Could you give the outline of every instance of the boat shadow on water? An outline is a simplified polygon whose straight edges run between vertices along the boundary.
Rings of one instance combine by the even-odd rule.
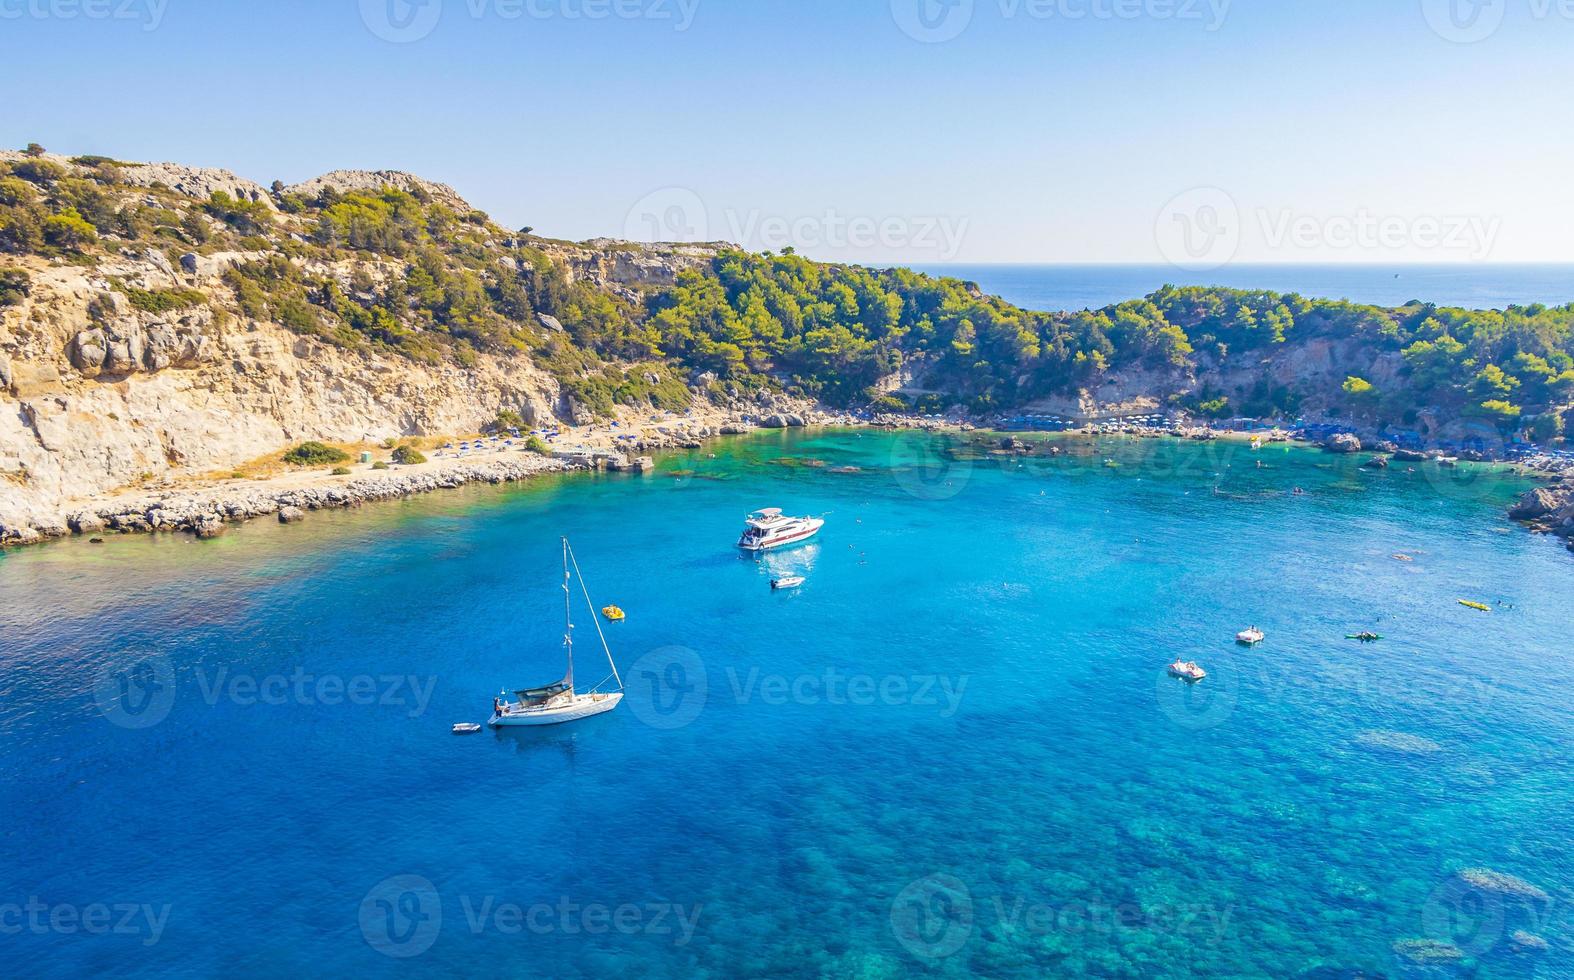
[[[609,712],[602,715],[582,719],[570,725],[552,726],[498,727],[489,729],[495,743],[500,748],[513,750],[514,754],[522,756],[542,756],[554,753],[559,754],[570,763],[576,762],[580,751],[579,736],[583,733],[596,734],[596,729],[611,723],[617,712]]]

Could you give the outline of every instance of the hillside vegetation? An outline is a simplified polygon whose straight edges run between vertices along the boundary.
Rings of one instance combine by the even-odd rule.
[[[162,253],[176,268],[212,258],[223,271],[195,288],[149,290],[108,279],[134,309],[158,314],[207,305],[220,316],[270,321],[344,348],[393,351],[416,362],[471,364],[478,351],[532,358],[593,414],[623,402],[681,408],[700,390],[722,398],[779,387],[837,405],[938,410],[957,405],[978,413],[1007,410],[1132,379],[1158,404],[1212,416],[1316,414],[1406,426],[1425,414],[1487,421],[1507,433],[1523,427],[1542,440],[1558,437],[1574,391],[1574,306],[1468,311],[1416,302],[1396,310],[1265,292],[1173,287],[1098,311],[1051,313],[1022,310],[958,280],[720,248],[664,284],[618,288],[575,273],[550,240],[504,229],[449,194],[429,193],[413,178],[403,187],[342,191],[322,182],[309,194],[284,188],[193,195],[146,176],[149,169],[103,157],[53,158],[36,149],[0,163],[0,252],[92,267],[122,254]],[[28,295],[29,277],[0,256],[0,308]]]

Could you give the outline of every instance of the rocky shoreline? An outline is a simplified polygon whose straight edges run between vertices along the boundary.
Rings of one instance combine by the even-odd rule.
[[[229,487],[169,491],[84,509],[71,514],[63,524],[40,527],[0,527],[6,545],[27,545],[75,534],[92,537],[108,533],[126,534],[186,531],[204,539],[219,537],[231,525],[260,517],[275,516],[282,523],[296,523],[311,511],[349,508],[477,483],[499,484],[522,481],[544,474],[591,468],[589,463],[539,456],[490,460],[438,467],[413,467],[320,486],[274,487]]]
[[[852,414],[819,412],[803,408],[696,427],[679,420],[662,435],[646,436],[610,449],[588,444],[559,447],[551,456],[526,453],[490,459],[439,456],[429,463],[365,474],[330,483],[322,473],[300,473],[278,485],[225,485],[118,495],[69,511],[67,517],[21,525],[0,523],[0,548],[24,546],[77,534],[97,540],[104,534],[187,532],[205,540],[221,536],[231,525],[273,515],[282,523],[296,523],[313,511],[350,508],[478,483],[495,485],[524,481],[544,474],[594,470],[648,472],[655,464],[644,452],[700,448],[704,440],[768,429],[833,426],[940,431],[973,431],[975,424],[924,418],[882,415],[872,418]],[[1574,551],[1574,465],[1558,457],[1521,458],[1516,465],[1560,483],[1532,489],[1511,507],[1507,516],[1534,532],[1557,535]],[[1456,459],[1434,452],[1414,452],[1337,435],[1321,442],[1303,442],[1337,454],[1374,453],[1363,466],[1385,468],[1390,461],[1455,463]],[[1144,432],[1152,435],[1197,440],[1196,432]],[[1213,438],[1235,435],[1214,431]],[[1097,428],[1077,432],[1099,435]]]
[[[0,521],[0,548],[28,546],[75,535],[101,540],[100,535],[187,532],[205,540],[221,536],[230,526],[261,517],[276,516],[281,523],[297,523],[312,511],[350,508],[478,483],[496,485],[527,480],[544,474],[599,470],[642,473],[655,468],[649,452],[700,448],[705,440],[769,429],[797,428],[812,425],[862,425],[852,416],[819,412],[784,401],[788,409],[730,418],[639,419],[656,430],[622,442],[613,442],[616,429],[597,425],[577,434],[574,440],[553,446],[549,456],[522,449],[493,449],[491,458],[439,450],[428,463],[367,471],[350,478],[339,478],[320,471],[303,471],[259,483],[238,483],[124,492],[63,509],[59,517],[36,517],[25,523]]]

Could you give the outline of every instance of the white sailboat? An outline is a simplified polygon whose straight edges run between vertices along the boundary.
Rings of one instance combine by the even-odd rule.
[[[543,726],[567,723],[611,711],[621,702],[624,693],[621,678],[611,656],[577,562],[565,536],[563,540],[565,617],[564,644],[568,671],[562,681],[540,688],[516,691],[511,702],[507,691],[494,700],[494,713],[488,724],[493,728]],[[576,690],[574,676],[573,643],[574,627],[571,610],[570,567],[579,582],[591,618],[594,623],[612,674],[585,693]],[[615,690],[602,690],[610,680],[615,686]]]

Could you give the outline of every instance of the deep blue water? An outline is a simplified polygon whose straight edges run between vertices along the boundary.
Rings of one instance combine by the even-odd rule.
[[[1363,472],[1350,460],[1297,449],[1111,440],[1058,460],[940,454],[946,442],[915,435],[787,433],[740,439],[667,459],[651,477],[577,476],[511,488],[481,488],[312,518],[299,526],[253,523],[211,543],[179,536],[62,543],[0,556],[0,975],[33,977],[254,975],[435,976],[1341,976],[1567,976],[1574,972],[1571,651],[1574,558],[1551,541],[1508,527],[1501,509],[1523,486],[1479,469]],[[619,711],[566,729],[452,737],[454,721],[480,721],[499,687],[550,681],[559,669],[558,534],[570,534],[594,597],[630,613],[608,636],[632,691]],[[818,543],[756,563],[731,550],[744,512],[769,503],[829,517]],[[1463,964],[1423,975],[1395,956],[1396,942],[1455,942]],[[1481,892],[1457,876],[1474,867],[1516,876],[1547,896]],[[1194,688],[1164,676],[1174,654],[1198,658],[1212,675]],[[594,634],[580,613],[581,679],[597,680]],[[771,594],[767,580],[790,569],[810,577],[799,594]],[[1233,633],[1256,622],[1270,637],[1254,652],[1233,646]],[[1547,952],[1514,953],[1515,930],[1541,936]],[[1342,638],[1368,627],[1388,638],[1368,647]]]
[[[1261,289],[1384,306],[1399,306],[1414,300],[1470,309],[1494,309],[1538,303],[1556,306],[1574,302],[1574,265],[1498,264],[1408,265],[1267,265],[1233,264],[1213,272],[1193,274],[1168,265],[944,265],[916,267],[921,271],[978,282],[987,291],[1025,308],[1055,312],[1098,308],[1147,295],[1167,284]]]

